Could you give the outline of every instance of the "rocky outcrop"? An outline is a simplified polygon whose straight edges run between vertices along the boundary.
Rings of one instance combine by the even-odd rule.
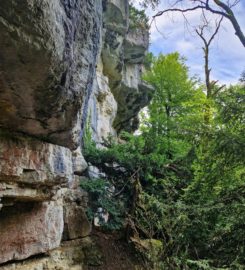
[[[0,90],[0,125],[15,131],[20,131],[73,149],[78,146],[81,130],[86,113],[89,97],[91,93],[100,39],[101,17],[101,2],[94,0],[53,0],[34,1],[1,0],[0,7]]]
[[[0,4],[0,32],[1,36],[0,45],[0,128],[5,130],[0,135],[0,264],[28,258],[34,255],[42,254],[59,247],[62,241],[82,238],[88,235],[90,231],[90,225],[85,214],[86,202],[86,195],[79,190],[79,177],[87,166],[79,148],[72,152],[79,144],[87,112],[88,102],[92,89],[97,58],[99,52],[102,14],[102,5],[100,1],[91,0],[87,1],[80,0],[30,1],[3,0]],[[15,132],[21,132],[24,136]]]
[[[141,80],[143,58],[147,49],[149,36],[146,30],[129,29],[128,0],[21,0],[0,0],[0,181],[0,269],[9,270],[36,269],[40,270],[55,269],[83,269],[84,259],[87,252],[83,249],[91,246],[88,236],[92,228],[86,216],[87,194],[79,188],[79,184],[86,175],[96,175],[97,171],[86,163],[83,157],[80,144],[88,114],[94,139],[100,145],[109,134],[115,137],[122,129],[133,130],[137,127],[137,114],[149,101],[152,89]]]
[[[98,143],[103,142],[103,138],[107,138],[109,135],[116,136],[116,131],[113,126],[113,123],[117,113],[117,107],[118,109],[117,103],[111,90],[109,86],[109,81],[108,77],[103,74],[103,64],[101,58],[98,62],[96,76],[94,82],[94,90],[92,95],[90,99],[90,107],[89,105],[90,111],[89,113],[90,117],[90,124],[93,135],[93,139]]]
[[[64,147],[48,143],[42,142],[38,140],[22,136],[18,136],[14,138],[8,138],[9,134],[3,134],[0,138],[0,156],[1,160],[0,167],[0,179],[6,182],[12,182],[24,184],[31,186],[44,186],[44,185],[52,187],[56,185],[60,185],[63,183],[67,184],[72,181],[73,174],[72,161],[72,152],[68,149]]]
[[[21,262],[16,262],[11,264],[7,264],[1,267],[1,270],[58,270],[56,269],[63,270],[86,270],[88,264],[93,264],[97,262],[100,258],[95,252],[95,248],[93,244],[89,238],[80,239],[64,242],[62,243],[60,247],[50,251],[35,258],[30,258],[29,260]],[[90,262],[92,257],[94,261]]]
[[[7,138],[7,134],[2,134],[0,138],[0,201],[1,205],[0,218],[0,264],[8,261],[25,259],[31,256],[49,251],[60,246],[62,240],[70,240],[86,237],[90,232],[90,225],[85,214],[85,210],[87,206],[87,194],[79,189],[79,179],[77,166],[73,166],[74,162],[74,154],[67,148],[60,146],[43,142],[24,136],[20,136],[13,138]],[[80,158],[80,171],[85,169],[87,165],[82,163]]]
[[[125,130],[129,132],[135,131],[138,127],[139,122],[138,118],[138,114],[140,110],[146,106],[150,101],[154,89],[149,85],[145,83],[141,80],[141,76],[144,68],[142,64],[136,64],[126,63],[123,70],[123,78],[119,86],[114,89],[114,96],[117,101],[118,107],[117,115],[114,121],[113,126],[119,133],[121,130]]]
[[[117,1],[109,0],[104,2],[103,9],[104,7],[101,55],[101,60],[97,66],[97,71],[94,86],[94,93],[91,98],[90,107],[91,122],[94,138],[99,144],[109,135],[115,136],[122,130],[133,131],[138,128],[138,112],[149,103],[153,91],[152,87],[144,83],[141,78],[142,73],[144,68],[143,61],[149,45],[149,33],[147,27],[135,28],[130,26],[128,16],[128,5],[127,1]]]
[[[91,226],[87,219],[85,212],[85,210],[87,207],[88,198],[86,193],[77,188],[72,190],[70,189],[66,190],[63,196],[64,214],[64,225],[63,240],[71,240],[85,237],[89,235],[91,231]]]

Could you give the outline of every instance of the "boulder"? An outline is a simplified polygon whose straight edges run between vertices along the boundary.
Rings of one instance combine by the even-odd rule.
[[[84,208],[78,205],[74,202],[74,203],[64,206],[64,221],[65,225],[64,236],[65,234],[64,240],[69,240],[86,237],[90,234],[91,230],[91,226],[87,218]]]

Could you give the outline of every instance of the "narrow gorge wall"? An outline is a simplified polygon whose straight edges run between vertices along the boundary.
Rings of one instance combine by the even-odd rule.
[[[86,269],[86,258],[90,256],[93,247],[89,237],[91,227],[86,216],[87,194],[78,187],[82,176],[86,174],[87,164],[82,155],[80,146],[87,116],[89,116],[94,138],[98,144],[111,133],[114,137],[122,130],[134,130],[137,126],[137,113],[149,102],[152,89],[141,81],[142,64],[149,41],[149,35],[146,29],[129,29],[128,0],[109,0],[105,1],[95,0],[1,0],[0,5],[0,179],[0,269],[8,270],[45,269]]]

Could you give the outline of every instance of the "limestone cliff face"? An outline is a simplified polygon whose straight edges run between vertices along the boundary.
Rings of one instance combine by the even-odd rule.
[[[149,33],[147,29],[131,29],[129,26],[128,1],[117,1],[109,0],[103,2],[103,21],[101,50],[94,85],[94,91],[91,100],[90,112],[92,128],[94,132],[94,139],[99,143],[110,134],[114,136],[122,130],[132,131],[138,128],[138,112],[150,102],[150,95],[153,90],[150,86],[145,84],[141,79],[143,68],[143,60],[149,44]]]
[[[87,116],[89,115],[94,138],[99,143],[110,134],[114,136],[123,129],[130,130],[136,129],[138,111],[149,102],[149,93],[153,90],[141,81],[142,63],[148,44],[149,36],[146,30],[129,29],[128,0],[0,0],[0,181],[0,269],[39,269],[86,269],[84,263],[87,252],[91,245],[88,236],[91,229],[85,213],[87,202],[87,196],[79,187],[79,182],[87,167],[79,146]]]
[[[41,1],[35,0],[1,0],[0,7],[0,33],[1,37],[0,44],[0,126],[13,130],[18,131],[44,139],[57,144],[71,148],[78,146],[83,116],[82,106],[86,111],[94,74],[99,45],[102,13],[100,1],[90,0],[45,0]]]

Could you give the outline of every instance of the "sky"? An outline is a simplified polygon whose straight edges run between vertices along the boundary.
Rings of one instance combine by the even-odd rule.
[[[182,14],[177,12],[168,13],[156,18],[156,21],[152,23],[150,31],[150,51],[157,55],[161,53],[165,54],[177,51],[187,59],[186,64],[189,68],[191,77],[192,76],[196,75],[203,80],[204,78],[204,62],[201,39],[196,35],[194,30],[196,26],[200,25],[201,12],[197,10],[185,14],[188,20],[188,25],[186,24]],[[218,34],[212,43],[210,51],[210,67],[212,68],[211,75],[211,80],[219,80],[219,83],[229,85],[237,82],[243,70],[245,70],[245,49],[236,35],[234,30],[230,22],[224,18]],[[244,33],[245,33],[245,0],[241,0],[233,9],[233,11]],[[161,4],[155,11],[148,9],[146,12],[150,19],[159,10],[169,7],[169,0],[160,0]],[[210,14],[208,18],[209,19],[214,22],[217,17],[216,15]],[[211,34],[206,32],[208,38]]]

